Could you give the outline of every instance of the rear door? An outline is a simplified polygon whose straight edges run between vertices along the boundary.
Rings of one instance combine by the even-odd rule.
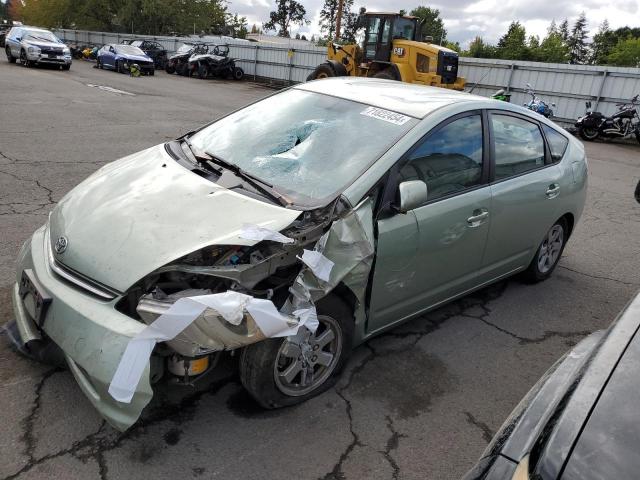
[[[489,226],[491,191],[488,181],[488,144],[486,140],[486,119],[478,110],[453,117],[427,134],[390,173],[398,177],[389,188],[396,192],[400,181],[421,180],[427,184],[428,194],[426,203],[404,214],[398,213],[378,220],[377,253],[371,295],[368,331],[373,332],[398,322],[474,287],[482,262]]]
[[[493,111],[490,115],[490,122],[492,142],[492,218],[483,269],[487,278],[493,278],[511,273],[529,264],[544,236],[560,215],[557,199],[560,193],[561,171],[558,165],[553,163],[545,142],[539,123],[528,117],[509,112]]]

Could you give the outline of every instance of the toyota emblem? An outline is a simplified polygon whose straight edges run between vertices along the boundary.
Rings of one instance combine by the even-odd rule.
[[[55,253],[60,254],[64,253],[68,245],[68,239],[64,236],[60,236],[56,241],[54,247]]]

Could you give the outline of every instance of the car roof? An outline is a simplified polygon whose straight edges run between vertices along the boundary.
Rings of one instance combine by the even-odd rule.
[[[438,108],[456,103],[471,102],[481,100],[486,102],[486,98],[443,88],[412,84],[392,80],[369,78],[347,77],[336,77],[304,83],[296,86],[294,88],[333,96],[393,111],[417,118],[423,118]]]

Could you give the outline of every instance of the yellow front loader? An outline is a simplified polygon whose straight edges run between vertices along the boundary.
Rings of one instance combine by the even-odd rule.
[[[427,41],[422,41],[421,23],[417,17],[404,16],[394,13],[362,12],[358,20],[360,26],[365,28],[363,44],[338,45],[334,43],[329,44],[327,61],[317,66],[307,80],[318,79],[339,76],[354,76],[384,78],[457,90],[464,90],[465,79],[457,76],[458,68],[458,54],[453,50],[431,43],[427,36]]]

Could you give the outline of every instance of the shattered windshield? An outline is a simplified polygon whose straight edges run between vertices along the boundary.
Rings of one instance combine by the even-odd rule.
[[[417,120],[397,113],[326,95],[292,89],[249,106],[222,119],[197,132],[191,140],[196,147],[228,162],[272,185],[299,204],[317,203],[340,192],[353,181],[415,124]]]

